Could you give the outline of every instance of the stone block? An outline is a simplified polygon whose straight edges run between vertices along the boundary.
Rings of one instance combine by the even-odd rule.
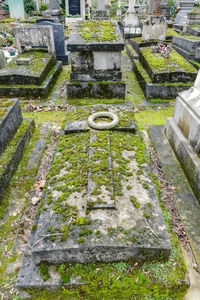
[[[121,70],[121,52],[119,51],[114,52],[108,51],[107,52],[99,51],[98,52],[94,51],[93,53],[94,65],[94,70],[97,71],[102,71],[106,70],[108,71],[110,70],[117,71]]]
[[[31,25],[27,25],[29,26],[17,26],[14,28],[16,45],[19,52],[21,54],[26,47],[47,47],[49,53],[54,53],[55,51],[55,46],[54,42],[53,31],[51,26]]]
[[[32,59],[33,58],[20,58],[16,59],[16,64],[19,65],[29,65],[31,63]]]
[[[0,111],[1,109],[0,116],[0,155],[1,155],[3,151],[4,151],[11,140],[15,134],[22,121],[22,114],[19,102],[20,101],[15,99],[12,99],[8,100],[0,100]]]
[[[106,98],[110,99],[115,98],[125,99],[125,94],[126,86],[124,82],[108,82],[104,81],[102,82],[68,82],[66,87],[67,91],[67,98],[70,99],[75,99],[91,97],[94,98],[100,98],[104,99]]]
[[[174,36],[173,39],[173,43],[177,46],[191,53],[196,51],[197,48],[200,47],[200,39],[198,40],[194,39],[190,39],[185,37]]]

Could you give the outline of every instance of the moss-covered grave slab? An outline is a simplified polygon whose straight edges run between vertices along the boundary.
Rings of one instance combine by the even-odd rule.
[[[140,53],[139,57],[141,63],[146,70],[150,77],[153,83],[174,82],[187,82],[194,81],[197,75],[197,70],[184,58],[180,54],[174,50],[171,51],[169,58],[164,57],[159,53],[152,53],[151,47],[140,48]]]
[[[195,25],[191,26],[193,25],[189,26],[188,24],[187,29],[187,33],[194,36],[199,37],[200,37],[200,25]]]
[[[49,181],[38,212],[38,217],[34,226],[34,236],[30,239],[27,249],[29,257],[25,256],[23,265],[19,274],[17,286],[22,287],[39,286],[38,277],[34,277],[37,269],[36,265],[45,262],[49,264],[109,262],[125,261],[164,260],[168,259],[171,253],[171,246],[163,217],[144,151],[144,144],[132,121],[134,117],[132,106],[110,106],[105,107],[97,105],[89,108],[73,109],[67,113],[67,123],[63,135],[60,139],[48,177]],[[88,116],[92,113],[105,110],[115,113],[119,118],[118,126],[109,131],[99,131],[88,128],[87,122]],[[54,280],[49,286],[54,286]]]
[[[157,83],[153,83],[152,80],[144,66],[141,63],[134,50],[131,46],[132,45],[128,45],[126,48],[127,53],[131,59],[133,72],[134,72],[139,83],[143,91],[146,98],[149,99],[159,98],[164,99],[172,99],[176,97],[179,93],[190,88],[194,82],[190,81],[185,83],[181,82],[171,82]],[[166,58],[166,63],[168,63],[167,60]]]
[[[20,124],[22,121],[22,114],[19,102],[19,100],[15,99],[0,99],[0,155],[6,147],[7,145],[13,137]]]
[[[60,72],[62,68],[62,62],[56,62],[55,54],[50,54],[45,51],[33,50],[24,53],[15,58],[1,70],[0,79],[0,97],[33,97],[45,96],[49,91],[56,77]],[[27,59],[29,59],[29,64],[26,63]],[[20,64],[17,63],[20,59]]]

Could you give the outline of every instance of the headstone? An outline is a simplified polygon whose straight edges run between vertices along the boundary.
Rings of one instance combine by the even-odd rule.
[[[164,16],[161,16],[151,15],[144,21],[142,35],[142,39],[143,41],[152,40],[157,40],[164,41],[166,37],[167,25]]]
[[[42,19],[38,19],[36,20],[36,24],[39,24],[46,21],[48,22],[55,23],[55,20],[54,20],[50,18],[40,18]]]
[[[200,199],[200,161],[199,157],[200,153],[200,70],[193,87],[188,90],[181,93],[177,96],[173,117],[168,119],[165,125],[165,129],[167,137],[175,153],[178,158],[181,165],[198,199]]]
[[[140,18],[136,13],[134,5],[135,5],[135,1],[133,0],[129,0],[129,7],[126,13],[123,21],[122,22],[122,23],[124,27],[124,34],[126,38],[126,35],[134,36],[141,35],[142,32]]]
[[[188,21],[187,17],[187,13],[191,11],[195,3],[195,1],[193,0],[181,0],[180,3],[180,9],[176,15],[176,17],[174,21],[174,24],[179,25],[180,25],[184,26]]]
[[[98,0],[97,3],[97,7],[92,16],[92,19],[97,20],[105,20],[109,19],[110,11],[109,13],[109,8],[105,6],[105,0]]]
[[[41,14],[44,16],[51,16],[57,23],[61,22],[62,18],[61,12],[61,8],[59,2],[56,0],[50,0],[48,5],[48,9]]]
[[[85,0],[65,0],[66,6],[66,16],[71,15],[80,15],[82,19],[85,19]]]
[[[22,0],[8,0],[9,9],[10,13],[10,17],[12,18],[21,19],[23,20],[25,17],[24,5],[24,1]]]
[[[3,51],[0,51],[0,69],[5,67],[6,63],[6,59]]]
[[[50,26],[53,28],[54,44],[55,44],[56,56],[57,60],[61,60],[63,63],[64,64],[68,64],[68,53],[66,50],[65,43],[64,28],[62,24],[50,22],[48,21],[42,21],[44,22],[39,22],[39,25],[44,26]]]
[[[54,39],[52,26],[31,25],[27,26],[23,26],[15,27],[14,29],[15,35],[15,39],[17,46],[18,52],[21,54],[26,47],[47,47],[49,53],[54,53],[55,51]]]

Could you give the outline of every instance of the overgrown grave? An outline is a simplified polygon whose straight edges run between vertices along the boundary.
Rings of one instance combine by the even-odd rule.
[[[70,36],[67,44],[67,48],[70,52],[71,71],[70,75],[70,79],[67,84],[67,95],[68,99],[93,98],[118,98],[125,99],[125,84],[122,79],[121,64],[121,52],[124,48],[124,42],[121,36],[117,23],[113,21],[80,21],[75,26]]]
[[[55,51],[52,28],[47,26],[32,25],[28,26],[15,28],[15,36],[18,49],[20,54],[9,63],[1,70],[0,79],[0,96],[7,97],[17,96],[22,97],[44,97],[50,90],[56,77],[60,72],[62,68],[62,62],[56,62]],[[48,51],[44,49],[40,49],[40,47],[47,47]],[[30,50],[28,51],[22,52],[25,50]]]
[[[1,99],[0,102],[0,199],[2,199],[9,182],[16,169],[19,162],[23,154],[25,147],[28,142],[31,135],[34,130],[34,123],[33,119],[23,119],[21,110],[19,100],[15,99]]]
[[[66,123],[56,151],[48,177],[49,181],[45,189],[45,194],[41,202],[38,213],[28,244],[21,269],[18,276],[17,287],[33,294],[38,292],[29,288],[60,288],[63,284],[79,289],[90,288],[90,283],[84,274],[84,269],[99,268],[108,268],[122,262],[127,266],[129,262],[143,265],[144,261],[148,262],[153,261],[165,267],[165,260],[171,260],[171,250],[174,258],[175,249],[171,247],[168,234],[148,165],[148,158],[144,145],[134,121],[133,107],[119,105],[113,106],[98,105],[94,106],[73,109],[67,113]],[[182,270],[183,277],[178,276],[175,284],[179,286],[181,293],[186,289],[183,263],[177,263]],[[106,122],[110,129],[100,130],[95,127],[104,126]],[[152,283],[145,279],[147,284],[144,290],[148,290]],[[101,112],[106,112],[106,116],[102,117]]]
[[[132,61],[133,66],[133,70],[144,93],[147,99],[154,98],[158,98],[169,99],[173,98],[177,96],[179,92],[186,90],[191,87],[196,77],[197,73],[196,68],[177,52],[169,45],[165,43],[159,43],[155,41],[149,41],[149,45],[144,45],[141,47],[132,42],[131,43],[132,49],[129,44],[127,51]]]

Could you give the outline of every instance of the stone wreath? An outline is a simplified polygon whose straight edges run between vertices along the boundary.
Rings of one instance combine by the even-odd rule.
[[[88,124],[91,128],[99,130],[105,130],[113,128],[118,124],[119,120],[117,115],[113,113],[104,111],[102,112],[98,112],[93,114],[89,116],[88,120]],[[99,118],[101,117],[107,117],[112,119],[112,121],[110,122],[103,122],[105,123],[99,122],[101,123],[95,123],[95,119]]]

